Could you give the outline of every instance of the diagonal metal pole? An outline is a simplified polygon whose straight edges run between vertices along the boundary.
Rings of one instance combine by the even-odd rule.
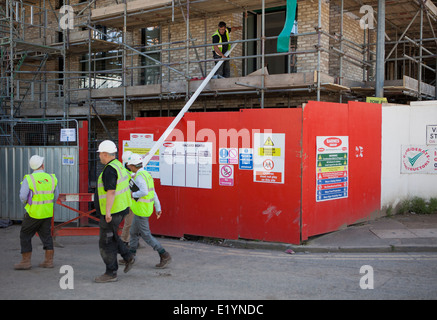
[[[402,40],[418,16],[420,12],[420,10],[419,10],[412,19],[409,24],[406,28],[403,33],[397,41],[395,45],[387,56],[386,59],[386,60],[389,59],[392,54],[396,49],[401,40]]]
[[[216,72],[224,62],[226,60],[222,58],[215,66],[208,75],[203,81],[199,87],[193,95],[181,110],[169,126],[154,145],[146,156],[143,161],[144,167],[150,160],[173,130],[200,94]],[[227,58],[237,44],[234,44],[229,51],[224,54]]]

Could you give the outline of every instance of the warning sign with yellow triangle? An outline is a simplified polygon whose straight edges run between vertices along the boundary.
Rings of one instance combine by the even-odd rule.
[[[274,146],[274,144],[271,138],[272,137],[268,137],[264,144],[264,146]]]

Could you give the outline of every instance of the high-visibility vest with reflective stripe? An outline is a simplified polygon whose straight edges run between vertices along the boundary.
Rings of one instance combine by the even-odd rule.
[[[223,47],[221,43],[222,43],[222,38],[220,33],[218,29],[212,36],[213,38],[216,35],[220,36],[219,37],[219,42],[218,46],[221,52],[223,52],[222,46]],[[225,42],[229,42],[230,41],[229,32],[227,28],[225,32],[227,41]],[[228,43],[228,47],[227,51],[229,51],[231,47],[230,43],[229,45]],[[218,44],[214,44],[213,47],[213,51],[214,49],[215,51],[214,46]]]
[[[131,206],[131,200],[129,184],[130,177],[126,170],[121,163],[121,162],[115,159],[108,163],[105,167],[98,179],[98,190],[99,204],[100,210],[102,215],[106,215],[106,209],[107,193],[104,188],[102,177],[103,173],[107,166],[113,167],[117,172],[117,181],[115,193],[115,197],[114,202],[111,209],[111,214],[117,213],[126,209]]]
[[[54,174],[50,174],[43,172],[36,172],[38,173],[33,173],[24,177],[27,181],[29,188],[32,193],[31,200],[26,204],[25,209],[29,215],[31,217],[35,219],[44,219],[53,217],[54,203],[57,199],[54,199],[54,192],[58,182],[56,177]]]
[[[138,199],[137,201],[132,201],[131,209],[134,214],[138,216],[146,217],[150,217],[152,215],[154,207],[154,199],[155,195],[154,188],[154,182],[152,177],[146,170],[142,170],[137,172],[134,180],[135,182],[137,178],[140,174],[143,177],[147,184],[148,190],[149,191],[147,195]]]

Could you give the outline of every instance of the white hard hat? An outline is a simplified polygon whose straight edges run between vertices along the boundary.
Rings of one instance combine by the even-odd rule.
[[[106,141],[101,142],[97,151],[98,152],[116,153],[117,152],[117,148],[114,142],[113,142],[109,140],[104,140]]]
[[[122,160],[123,164],[127,163],[132,155],[133,154],[132,151],[127,151],[125,152],[124,152],[122,156]]]
[[[143,158],[138,154],[132,154],[130,158],[127,163],[129,165],[135,165],[142,164],[143,160]]]
[[[32,170],[36,170],[40,168],[42,166],[44,159],[45,158],[38,155],[33,155],[29,160],[29,164]]]

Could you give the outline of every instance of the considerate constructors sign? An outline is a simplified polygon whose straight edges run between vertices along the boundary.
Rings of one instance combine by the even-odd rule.
[[[425,146],[402,146],[402,154],[401,173],[431,173],[437,174],[437,147]]]

